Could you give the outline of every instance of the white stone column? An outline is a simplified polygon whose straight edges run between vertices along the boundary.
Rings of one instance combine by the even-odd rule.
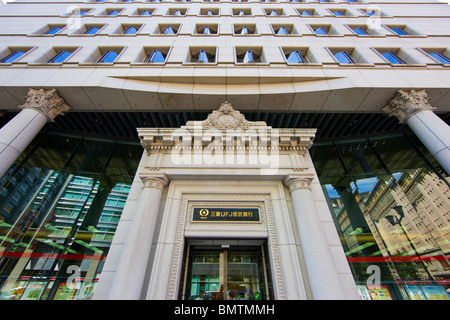
[[[310,184],[313,178],[299,175],[289,175],[284,179],[284,184],[289,188],[295,213],[296,222],[308,278],[314,300],[331,300],[344,299],[344,294],[328,243],[327,238],[320,224],[320,220],[313,199],[313,195],[310,188]]]
[[[397,94],[382,110],[392,116],[396,116],[401,123],[406,123],[446,171],[450,175],[450,127],[431,110],[435,109],[428,102],[428,97],[425,90],[417,91],[412,90],[408,92],[399,89]]]
[[[141,299],[144,281],[145,281],[151,250],[160,204],[163,189],[169,183],[166,174],[142,177],[143,183],[143,187],[130,228],[127,234],[127,238],[123,248],[108,299],[115,300],[137,300]]]
[[[0,177],[2,177],[13,164],[18,157],[35,137],[48,121],[52,121],[59,115],[67,112],[70,108],[58,94],[56,89],[44,90],[29,89],[26,102],[21,107],[22,111],[18,114],[4,126],[0,130]]]

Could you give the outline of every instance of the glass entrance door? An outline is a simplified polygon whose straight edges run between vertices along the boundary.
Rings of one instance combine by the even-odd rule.
[[[192,300],[261,300],[268,299],[267,292],[267,277],[264,254],[262,246],[243,247],[229,248],[225,249],[208,246],[190,246],[187,262],[187,271],[185,285],[185,299]]]

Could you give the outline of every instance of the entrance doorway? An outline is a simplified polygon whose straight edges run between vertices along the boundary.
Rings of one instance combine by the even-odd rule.
[[[264,245],[237,246],[219,245],[221,246],[199,245],[195,245],[189,244],[186,256],[186,270],[184,286],[184,299],[191,300],[264,300],[269,299],[270,286],[269,288],[270,275],[269,268],[266,260],[265,249]]]

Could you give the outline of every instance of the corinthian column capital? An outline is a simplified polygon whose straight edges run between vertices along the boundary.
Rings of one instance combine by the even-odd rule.
[[[58,94],[56,89],[44,90],[46,89],[34,89],[30,88],[27,94],[26,102],[21,106],[19,108],[36,110],[42,114],[47,118],[49,122],[53,122],[56,117],[63,114],[71,109]]]
[[[428,96],[425,90],[416,91],[412,90],[409,92],[400,89],[392,100],[391,99],[387,105],[381,109],[391,116],[396,116],[401,123],[405,123],[408,118],[412,115],[418,112],[425,110],[431,110],[435,109],[428,102]]]

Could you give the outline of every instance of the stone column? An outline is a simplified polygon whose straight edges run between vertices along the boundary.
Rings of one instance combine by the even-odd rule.
[[[285,178],[284,183],[289,189],[291,195],[296,221],[296,225],[300,239],[306,269],[313,297],[316,300],[321,300],[344,299],[344,294],[330,249],[319,218],[318,213],[313,200],[313,195],[310,188],[310,183],[314,178],[297,175],[289,175]]]
[[[143,181],[143,188],[127,236],[113,281],[109,297],[110,300],[137,300],[141,299],[144,281],[146,277],[153,239],[156,227],[162,193],[163,189],[169,183],[166,174],[158,175],[140,177]]]
[[[28,90],[26,103],[19,107],[23,110],[18,114],[4,126],[0,130],[0,177],[2,177],[13,164],[19,156],[44,126],[47,122],[51,122],[59,115],[70,110],[70,108],[58,94],[56,89],[45,90],[43,89],[30,89]]]
[[[425,90],[417,91],[412,90],[409,92],[399,89],[397,94],[382,110],[392,116],[396,116],[401,123],[406,123],[448,173],[450,174],[450,127],[431,110],[435,109],[428,102],[428,97]]]

